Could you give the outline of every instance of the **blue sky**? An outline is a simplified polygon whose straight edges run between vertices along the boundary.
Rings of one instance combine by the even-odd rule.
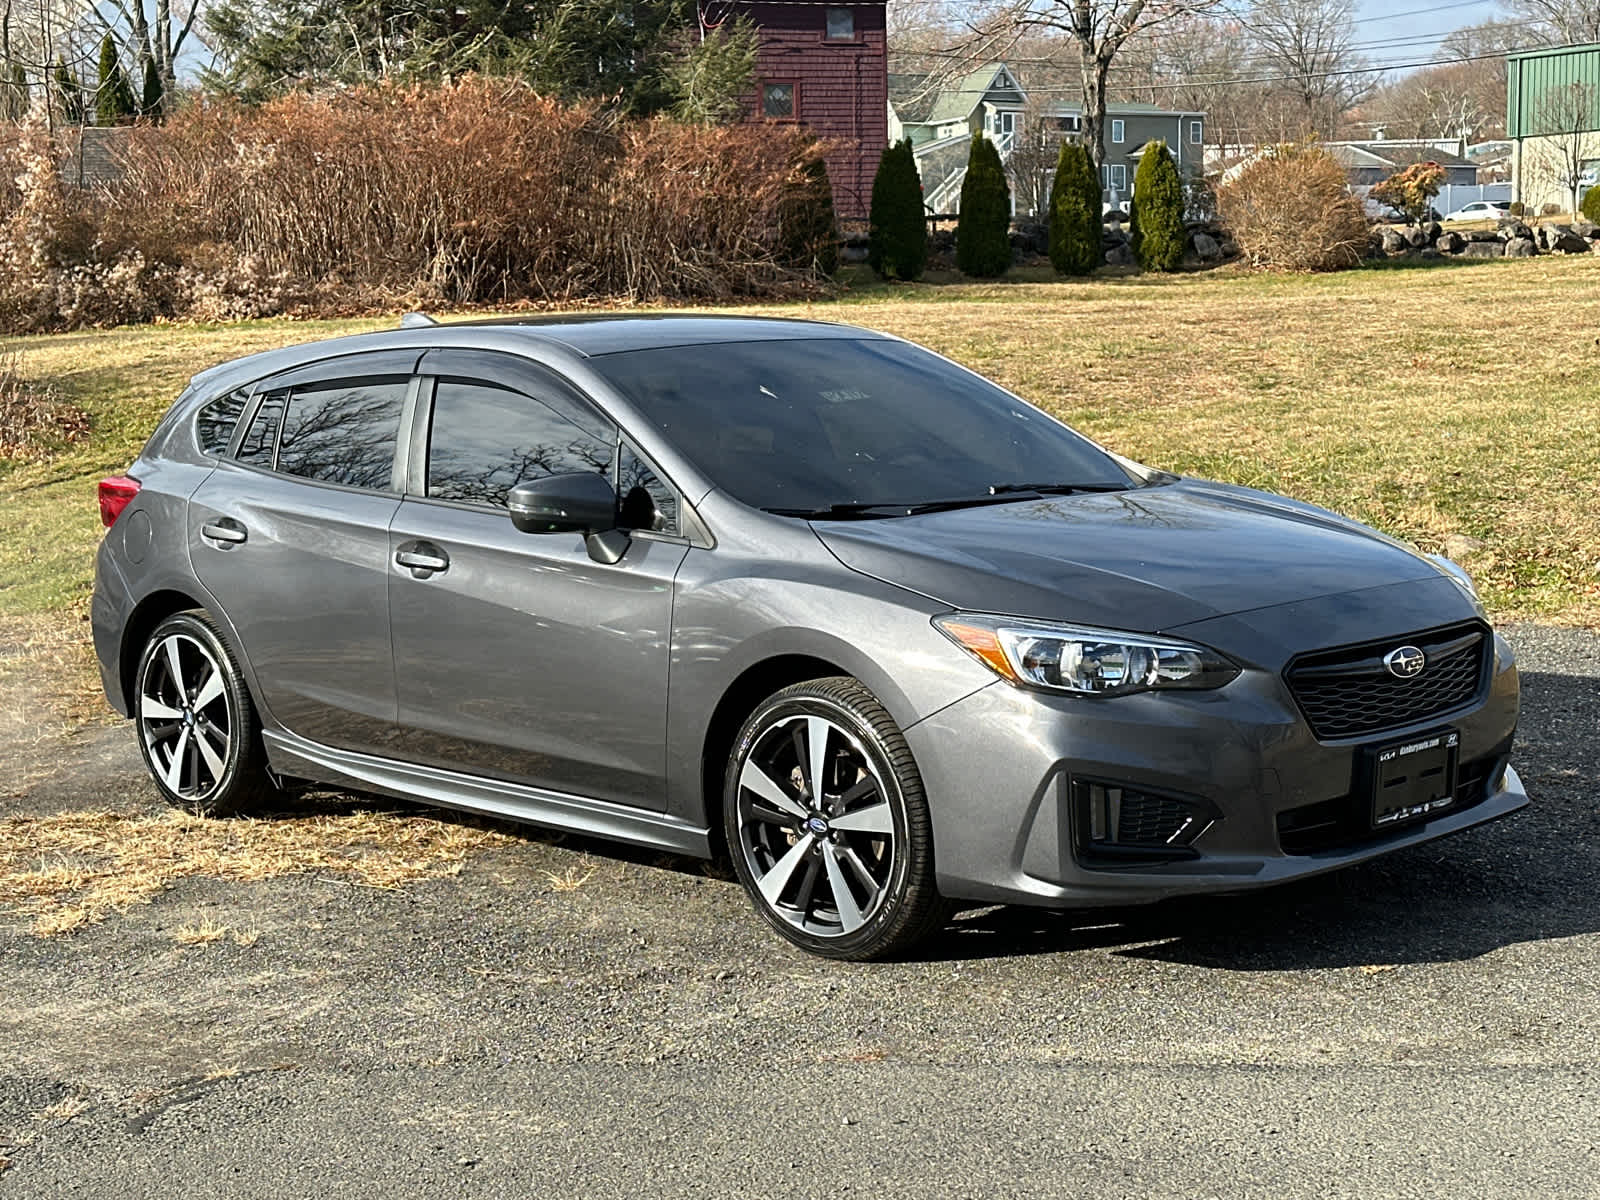
[[[1431,58],[1441,37],[1459,27],[1507,15],[1501,5],[1483,0],[1375,0],[1361,0],[1357,16],[1356,41],[1362,48],[1361,52],[1375,64],[1417,62]]]

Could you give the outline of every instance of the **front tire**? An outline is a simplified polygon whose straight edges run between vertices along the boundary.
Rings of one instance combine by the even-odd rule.
[[[920,776],[901,732],[871,692],[854,678],[834,677],[795,684],[771,696],[747,720],[735,744],[725,780],[724,827],[735,869],[758,911],[781,936],[813,954],[839,959],[870,960],[904,953],[943,925],[948,910],[935,885],[931,825]]]
[[[222,816],[253,812],[269,806],[277,793],[267,772],[257,716],[240,668],[210,615],[198,608],[170,616],[152,632],[142,652],[135,679],[133,712],[141,753],[159,792],[167,803],[198,816]]]

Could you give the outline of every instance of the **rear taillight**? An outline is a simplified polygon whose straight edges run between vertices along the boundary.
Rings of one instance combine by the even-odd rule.
[[[101,480],[98,485],[98,500],[102,524],[109,529],[116,521],[123,511],[139,492],[141,485],[139,481],[129,476],[113,476]]]

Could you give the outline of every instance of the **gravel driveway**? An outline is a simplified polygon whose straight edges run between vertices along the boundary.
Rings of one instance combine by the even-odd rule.
[[[1526,626],[1509,631],[1522,659],[1525,705],[1517,761],[1535,804],[1501,824],[1273,893],[1087,916],[998,909],[968,914],[922,961],[852,967],[799,957],[766,933],[736,886],[692,864],[534,832],[470,858],[460,874],[388,891],[305,874],[256,883],[184,882],[154,901],[67,936],[42,940],[6,919],[0,926],[0,1196],[613,1196],[617,1194],[1255,1196],[1600,1195],[1600,886],[1600,634]],[[127,728],[88,730],[6,812],[154,805]],[[172,932],[201,921],[254,932],[254,941],[181,946]]]

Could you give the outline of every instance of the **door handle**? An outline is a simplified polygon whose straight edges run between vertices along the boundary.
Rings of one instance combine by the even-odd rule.
[[[411,541],[400,546],[394,555],[396,564],[410,570],[414,578],[422,579],[449,569],[449,556],[441,549],[427,541]]]
[[[221,550],[247,541],[247,532],[244,526],[232,518],[225,517],[203,525],[201,531],[203,538]]]

